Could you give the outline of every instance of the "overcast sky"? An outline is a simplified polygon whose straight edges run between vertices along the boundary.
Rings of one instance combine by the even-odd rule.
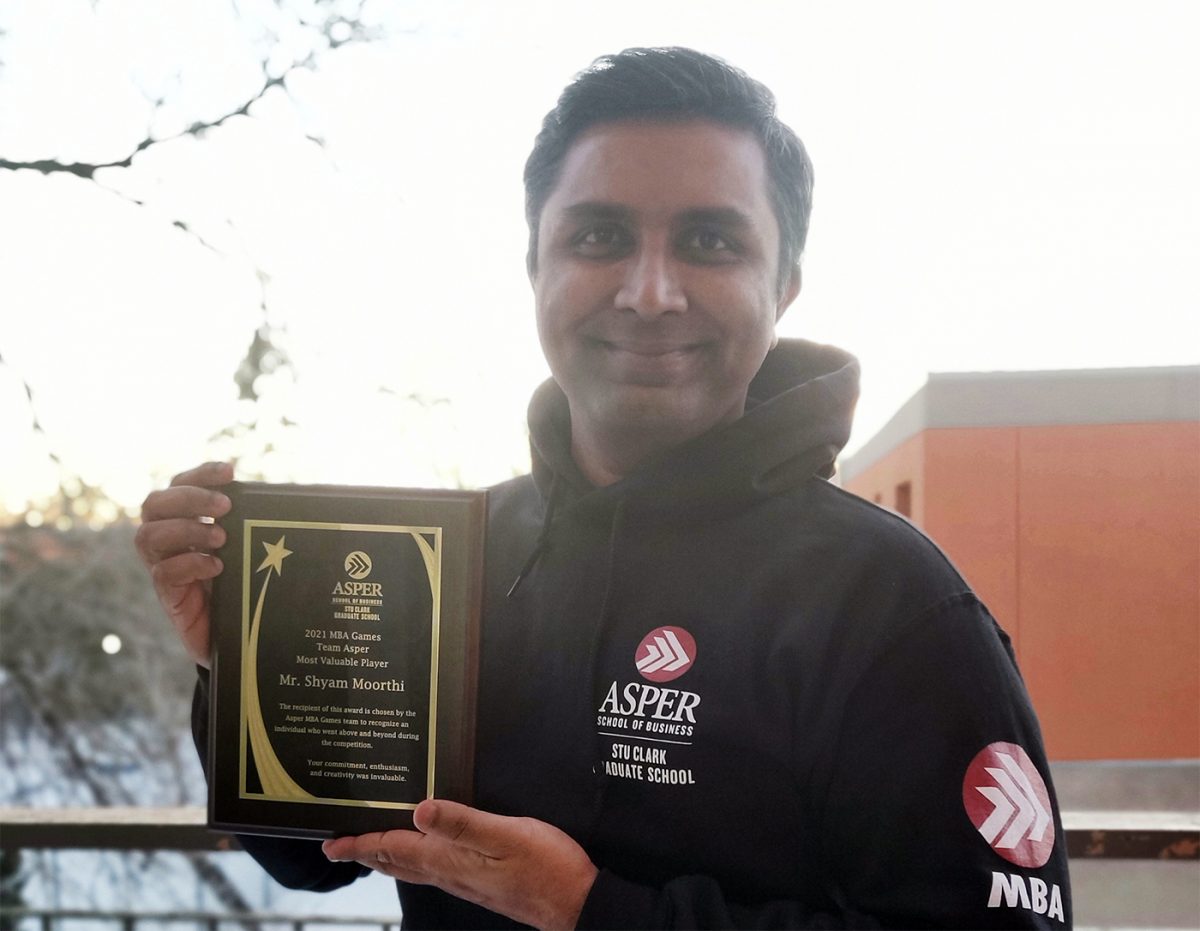
[[[524,266],[521,168],[540,120],[570,76],[599,54],[633,45],[685,44],[724,56],[774,88],[782,115],[804,139],[816,166],[815,206],[800,298],[782,322],[781,334],[840,344],[863,361],[863,393],[851,449],[868,440],[932,372],[1190,364],[1200,359],[1198,288],[1200,5],[1192,3],[704,3],[442,2],[388,4],[387,40],[336,50],[221,128],[146,150],[130,168],[102,171],[97,184],[69,176],[0,170],[0,504],[16,510],[57,485],[46,444],[74,471],[131,506],[171,474],[214,452],[206,439],[241,416],[232,375],[260,318],[260,269],[273,322],[282,327],[298,378],[263,385],[268,407],[298,422],[263,465],[271,479],[395,484],[492,483],[527,464],[523,423],[528,393],[547,373],[538,351]],[[0,159],[94,161],[123,158],[149,132],[160,138],[238,107],[262,85],[254,25],[274,4],[247,0],[243,20],[212,0],[1,0]],[[30,384],[47,439],[33,435],[21,380]],[[278,52],[280,63],[305,48],[299,40]],[[181,220],[208,244],[172,225]]]

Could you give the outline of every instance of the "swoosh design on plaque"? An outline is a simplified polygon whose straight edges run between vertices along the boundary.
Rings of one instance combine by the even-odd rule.
[[[315,799],[316,797],[301,788],[288,774],[275,753],[269,739],[260,704],[257,674],[257,658],[262,614],[272,571],[268,569],[256,606],[249,633],[249,641],[244,652],[243,669],[243,679],[248,699],[248,723],[249,737],[254,760],[265,795],[278,799],[289,800]]]

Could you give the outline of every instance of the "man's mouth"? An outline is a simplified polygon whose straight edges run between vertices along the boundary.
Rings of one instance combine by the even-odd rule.
[[[654,339],[613,339],[597,338],[592,341],[598,352],[598,358],[612,379],[618,382],[638,385],[664,387],[678,384],[693,377],[705,345],[701,342]]]
[[[626,353],[642,357],[650,358],[689,354],[698,351],[702,344],[697,342],[664,341],[652,340],[620,340],[598,339],[594,341],[611,352]]]

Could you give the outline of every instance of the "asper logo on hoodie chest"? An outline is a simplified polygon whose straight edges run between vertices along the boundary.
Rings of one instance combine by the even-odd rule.
[[[635,652],[635,665],[642,677],[652,682],[659,683],[673,680],[683,675],[692,665],[696,656],[696,643],[690,633],[681,627],[665,626],[652,631],[644,637]]]
[[[633,655],[633,667],[643,681],[610,682],[597,711],[596,722],[599,736],[618,738],[608,746],[603,763],[605,773],[615,777],[661,784],[690,785],[696,783],[691,769],[672,765],[672,756],[691,746],[701,699],[699,693],[663,684],[683,676],[697,660],[697,645],[691,634],[679,626],[663,626],[650,631],[639,643]]]

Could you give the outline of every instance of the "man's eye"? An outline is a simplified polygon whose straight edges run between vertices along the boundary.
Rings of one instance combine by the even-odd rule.
[[[620,227],[602,226],[587,229],[575,236],[572,241],[572,245],[576,252],[585,256],[594,257],[602,257],[617,254],[627,249],[630,243],[630,237]]]
[[[736,251],[735,244],[724,235],[716,230],[706,229],[690,231],[683,238],[682,244],[685,251],[695,256],[711,259],[718,259],[733,255]]]

